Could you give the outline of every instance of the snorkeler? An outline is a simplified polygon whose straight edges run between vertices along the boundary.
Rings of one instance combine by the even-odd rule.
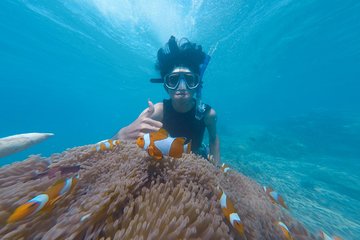
[[[131,140],[135,140],[147,133],[157,131],[162,127],[169,133],[171,137],[184,137],[191,141],[191,151],[208,159],[217,165],[220,159],[219,140],[216,130],[216,123],[217,119],[215,110],[201,101],[202,77],[210,58],[207,54],[203,52],[201,46],[184,39],[177,42],[174,36],[171,36],[167,44],[158,50],[157,57],[156,69],[160,71],[161,79],[151,79],[152,82],[163,83],[165,89],[169,95],[170,99],[166,99],[154,105],[149,99],[148,102],[149,107],[142,112],[136,120],[129,125],[121,129],[112,139]],[[209,138],[209,149],[202,144],[205,128],[208,130]]]

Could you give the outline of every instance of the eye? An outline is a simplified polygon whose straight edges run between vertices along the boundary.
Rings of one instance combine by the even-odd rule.
[[[193,87],[197,85],[198,83],[198,79],[195,75],[187,74],[186,73],[185,78],[189,87]]]
[[[168,84],[172,86],[175,86],[177,84],[178,80],[178,75],[172,75],[168,76]]]

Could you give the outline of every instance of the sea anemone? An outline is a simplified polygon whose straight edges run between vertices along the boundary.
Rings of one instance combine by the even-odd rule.
[[[233,170],[225,173],[204,159],[194,154],[183,154],[183,157],[176,159],[168,157],[160,161],[155,161],[133,143],[123,142],[110,150],[97,152],[93,150],[93,145],[78,147],[44,158],[33,156],[23,161],[0,168],[0,239],[7,239],[204,239],[242,239],[223,215],[218,198],[219,186],[231,200],[244,226],[246,239],[285,239],[281,230],[276,224],[279,220],[286,224],[295,239],[314,239],[305,229],[284,210],[270,202],[260,185],[243,175]],[[61,166],[73,166],[80,165],[78,173],[79,180],[74,190],[60,199],[51,210],[39,212],[14,223],[6,223],[9,216],[22,204],[45,191],[57,181],[65,176],[59,172],[52,176],[33,177],[40,171]],[[65,175],[75,175],[70,172]]]

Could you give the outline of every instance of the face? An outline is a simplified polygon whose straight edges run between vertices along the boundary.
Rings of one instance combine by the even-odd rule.
[[[178,85],[173,89],[168,88],[165,84],[165,87],[170,97],[173,101],[182,102],[187,102],[192,100],[196,92],[196,88],[192,89],[189,88],[185,79],[186,75],[190,76],[194,75],[189,68],[183,67],[175,67],[172,72],[167,75],[176,74],[184,74],[180,76]]]

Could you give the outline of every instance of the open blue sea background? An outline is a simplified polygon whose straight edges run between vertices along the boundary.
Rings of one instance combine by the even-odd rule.
[[[134,120],[147,105],[147,99],[157,102],[167,97],[163,87],[149,82],[149,78],[158,76],[154,66],[157,51],[173,34],[178,38],[184,37],[201,44],[206,51],[212,49],[214,53],[205,75],[203,97],[218,113],[218,131],[221,141],[222,161],[263,185],[270,185],[284,196],[293,216],[306,225],[308,229],[316,233],[321,229],[331,235],[335,234],[347,239],[359,239],[360,233],[360,82],[360,1],[290,0],[221,0],[213,1],[191,0],[122,1],[110,0],[1,0],[0,5],[0,137],[26,132],[53,132],[56,136],[23,152],[1,159],[0,165],[22,160],[31,154],[49,155],[73,147],[97,142],[111,137],[122,127]]]

